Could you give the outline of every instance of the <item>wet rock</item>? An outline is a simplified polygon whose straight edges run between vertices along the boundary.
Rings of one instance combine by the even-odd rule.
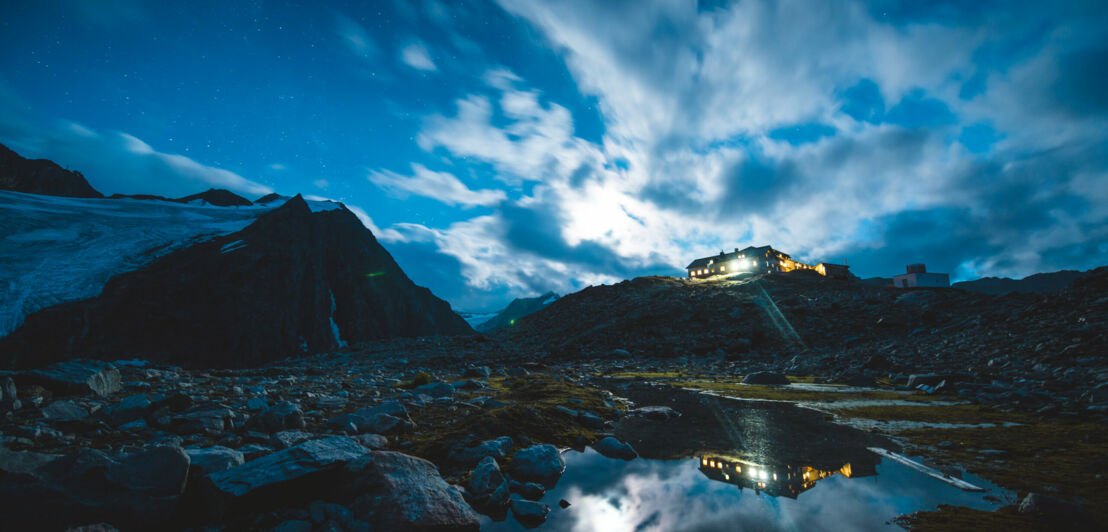
[[[107,477],[118,484],[126,486],[131,489],[159,496],[175,496],[183,493],[191,464],[189,456],[180,447],[158,446],[122,456],[117,459],[117,466],[108,469]]]
[[[103,397],[121,390],[121,377],[119,371],[112,365],[103,361],[82,359],[75,359],[54,364],[39,369],[28,371],[20,375],[22,379],[34,384],[38,384],[59,395],[76,395],[95,394]]]
[[[249,427],[266,432],[277,432],[287,430],[304,428],[305,424],[302,411],[297,404],[285,401],[277,404],[269,408],[252,418],[249,423]]]
[[[545,489],[540,485],[532,482],[522,483],[515,480],[509,480],[509,489],[512,493],[516,493],[529,500],[539,500],[545,495]]]
[[[152,403],[145,394],[136,395],[130,396],[105,409],[105,413],[112,425],[118,426],[144,418],[149,410]]]
[[[412,393],[426,395],[433,398],[441,398],[445,397],[450,398],[454,397],[455,389],[451,384],[443,382],[435,382],[420,386],[414,389]]]
[[[638,456],[630,444],[620,441],[613,437],[605,437],[593,445],[593,449],[602,455],[611,458],[626,460],[632,460]]]
[[[229,512],[260,509],[281,499],[281,494],[294,493],[305,486],[320,482],[326,483],[324,477],[339,470],[343,465],[364,455],[369,451],[350,438],[343,436],[333,436],[307,442],[251,460],[241,465],[209,475],[202,489],[206,509],[211,517],[217,519]]]
[[[1082,521],[1088,518],[1088,511],[1080,505],[1051,496],[1033,492],[1028,494],[1019,504],[1018,510],[1019,514],[1039,514],[1053,518],[1066,519],[1070,522]]]
[[[483,389],[487,387],[484,383],[478,381],[472,380],[465,380],[467,381],[458,382],[451,384],[455,390],[459,390],[474,391]]]
[[[761,385],[788,385],[790,382],[785,375],[779,373],[769,372],[756,372],[746,375],[743,381],[744,384]]]
[[[509,503],[510,495],[509,486],[495,459],[491,457],[484,457],[471,473],[466,486],[474,507],[484,513],[492,513],[503,509]]]
[[[189,478],[193,481],[205,476],[241,465],[246,461],[242,452],[222,446],[213,446],[205,448],[196,448],[184,449],[190,460]]]
[[[540,502],[531,501],[520,499],[511,499],[511,509],[512,513],[519,522],[526,527],[534,527],[544,522],[550,510],[549,506]]]
[[[456,447],[450,450],[450,459],[461,464],[472,464],[481,460],[486,457],[492,457],[496,459],[504,459],[513,449],[514,445],[512,439],[506,435],[492,440],[488,440],[471,447]]]
[[[647,419],[657,421],[663,421],[677,417],[680,415],[677,411],[670,407],[666,406],[647,406],[632,410],[630,415],[640,416]]]
[[[478,531],[480,525],[475,513],[462,497],[458,489],[451,486],[442,479],[434,465],[422,459],[390,451],[375,451],[346,465],[345,473],[355,479],[350,484],[352,491],[358,495],[351,508],[358,519],[369,522],[374,530],[436,531],[441,530]]]
[[[567,508],[572,505],[567,500],[563,499],[562,499],[559,502],[559,506],[563,509]]]
[[[611,349],[607,354],[607,358],[616,358],[618,359],[631,358],[631,354],[628,350],[624,349]]]
[[[90,415],[87,409],[70,400],[58,400],[51,403],[46,407],[42,409],[43,416],[50,420],[65,422],[80,421],[85,419]]]
[[[512,459],[513,475],[523,481],[535,481],[549,489],[556,485],[565,469],[565,462],[557,448],[548,444],[539,444],[518,451]]]

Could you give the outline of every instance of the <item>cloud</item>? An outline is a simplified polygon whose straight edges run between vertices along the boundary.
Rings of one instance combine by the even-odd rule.
[[[412,68],[423,71],[436,71],[437,67],[431,58],[430,52],[425,44],[419,41],[413,41],[403,46],[400,50],[400,60]]]
[[[79,123],[63,120],[55,126],[41,126],[36,118],[23,106],[12,107],[19,101],[10,91],[0,91],[0,141],[26,157],[45,157],[84,174],[92,186],[103,193],[150,194],[178,197],[195,193],[208,188],[224,188],[249,196],[263,195],[274,191],[270,187],[246,178],[230,170],[207,165],[183,155],[159,151],[141,139],[123,132],[100,132]]]
[[[340,38],[347,49],[356,56],[365,59],[373,59],[378,53],[378,47],[373,39],[361,24],[349,17],[339,13],[335,13],[334,18],[334,31]]]
[[[314,186],[320,189],[327,189],[330,184],[328,180],[324,179],[317,179],[312,182]]]
[[[405,176],[386,170],[372,171],[368,177],[370,181],[400,198],[405,198],[412,194],[431,198],[449,205],[458,205],[466,208],[477,206],[492,206],[506,200],[506,193],[502,190],[471,190],[451,173],[432,171],[419,164],[412,164],[413,175]]]

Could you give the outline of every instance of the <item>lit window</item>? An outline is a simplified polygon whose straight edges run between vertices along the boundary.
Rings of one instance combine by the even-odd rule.
[[[721,266],[720,269],[722,271],[726,271],[726,266]]]

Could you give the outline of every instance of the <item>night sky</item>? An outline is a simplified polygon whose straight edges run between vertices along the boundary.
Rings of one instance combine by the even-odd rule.
[[[770,244],[805,261],[847,262],[858,276],[891,276],[915,261],[960,280],[992,275],[1019,277],[1038,272],[1108,265],[1108,8],[1107,2],[834,2],[549,0],[284,2],[268,1],[1,0],[0,5],[0,141],[27,157],[48,158],[83,173],[99,191],[183,196],[212,187],[228,188],[251,199],[272,191],[341,200],[358,213],[413,280],[464,310],[493,310],[514,297],[575,290],[645,274],[677,274],[693,258],[737,247]]]

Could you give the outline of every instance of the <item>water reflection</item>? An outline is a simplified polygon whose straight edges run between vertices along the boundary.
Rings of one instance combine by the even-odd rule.
[[[752,530],[884,530],[897,528],[887,523],[895,516],[947,504],[993,509],[998,504],[985,499],[984,494],[965,492],[896,463],[874,459],[871,465],[852,462],[835,470],[820,470],[806,466],[781,466],[748,462],[717,455],[678,460],[656,460],[638,459],[628,462],[606,458],[590,450],[566,452],[567,469],[561,481],[542,500],[552,508],[547,523],[537,529],[541,531],[614,531],[689,530],[697,531]],[[504,522],[483,521],[483,530],[523,530],[510,516]],[[967,476],[967,479],[986,487],[994,497],[1004,493],[985,481]],[[560,499],[567,499],[572,505],[564,510],[557,506]]]
[[[737,485],[740,489],[747,488],[759,493],[763,492],[773,496],[782,496],[796,499],[801,493],[814,487],[817,481],[838,474],[851,478],[873,476],[877,474],[876,466],[881,459],[865,460],[845,463],[840,468],[832,470],[817,469],[811,466],[760,464],[748,460],[718,456],[702,456],[700,460],[699,470],[710,479]]]

